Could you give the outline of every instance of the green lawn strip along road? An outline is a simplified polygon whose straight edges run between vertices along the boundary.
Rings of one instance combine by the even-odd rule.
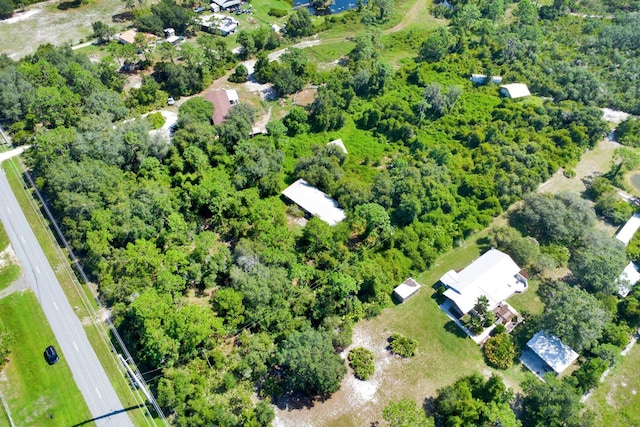
[[[13,159],[2,164],[14,193],[46,256],[52,266],[67,298],[84,325],[85,332],[123,405],[126,408],[138,406],[144,399],[139,391],[133,392],[127,379],[120,369],[120,363],[113,353],[107,340],[109,336],[103,324],[96,325],[92,322],[83,321],[90,318],[89,310],[99,309],[89,288],[79,285],[70,270],[70,262],[64,251],[57,244],[40,212],[36,210],[34,199],[24,191],[24,184],[19,174],[21,166],[17,160]],[[142,409],[138,411],[128,411],[129,415],[135,425],[147,425],[151,422]],[[161,420],[153,420],[158,425],[162,425]],[[91,308],[86,307],[87,303],[91,304]],[[85,295],[79,293],[84,291]]]
[[[21,269],[18,265],[13,264],[7,253],[4,256],[0,256],[0,290],[5,289],[19,277]],[[6,249],[10,242],[5,230],[0,223],[0,253]]]
[[[3,373],[3,380],[0,384],[15,424],[19,426],[69,426],[82,423],[92,418],[82,396],[73,380],[70,370],[33,292],[29,291],[20,291],[0,300],[0,319],[14,335],[9,361]],[[44,349],[50,345],[55,345],[61,358],[57,364],[49,366],[43,356]]]

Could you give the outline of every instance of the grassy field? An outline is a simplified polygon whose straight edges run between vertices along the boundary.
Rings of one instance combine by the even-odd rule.
[[[82,396],[76,386],[68,366],[62,354],[58,363],[52,366],[48,365],[43,356],[44,349],[49,345],[54,345],[60,351],[52,332],[34,294],[30,290],[13,294],[0,300],[0,318],[14,335],[14,340],[9,358],[9,362],[4,370],[0,384],[15,423],[19,426],[68,426],[81,423],[92,418]]]
[[[16,59],[32,52],[41,44],[50,43],[57,45],[67,43],[76,44],[84,40],[93,33],[91,23],[97,21],[101,21],[113,26],[119,31],[124,28],[124,24],[113,22],[113,16],[124,11],[124,2],[120,0],[95,0],[79,7],[61,10],[56,7],[62,2],[49,1],[29,6],[25,12],[16,13],[13,18],[0,23],[0,52],[6,53],[11,57]],[[18,39],[21,43],[15,43]]]
[[[59,248],[31,195],[23,190],[23,182],[20,176],[19,162],[15,160],[3,162],[3,166],[14,192],[37,238],[56,274],[70,303],[75,309],[76,313],[84,325],[88,337],[98,357],[122,403],[125,408],[137,406],[143,401],[140,391],[133,392],[127,379],[120,369],[120,363],[111,349],[104,324],[95,321],[97,306],[90,289],[86,286],[79,284],[71,269],[69,260],[65,252]],[[157,422],[150,419],[143,409],[136,411],[130,411],[129,415],[135,425],[149,425]]]
[[[640,426],[640,368],[640,345],[636,344],[627,355],[619,361],[602,384],[598,387],[585,404],[597,414],[595,425],[616,427],[629,426]]]

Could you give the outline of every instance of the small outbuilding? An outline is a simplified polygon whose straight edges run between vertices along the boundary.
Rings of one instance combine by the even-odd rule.
[[[417,293],[421,287],[414,279],[410,277],[401,284],[394,288],[393,295],[400,303],[404,302],[409,298]]]
[[[640,226],[640,215],[634,213],[630,218],[620,230],[615,237],[620,241],[626,246],[627,246]]]
[[[327,145],[330,145],[335,146],[341,150],[344,154],[348,154],[347,150],[342,140],[340,138],[335,140],[328,142]]]
[[[311,215],[315,216],[332,226],[337,224],[345,218],[344,210],[340,209],[336,201],[320,190],[311,185],[303,179],[299,179],[282,192],[285,197]]]
[[[487,75],[481,74],[472,74],[470,79],[473,83],[478,84],[484,84],[489,82],[496,84],[500,84],[503,80],[501,76],[491,76],[490,79]]]
[[[540,330],[526,343],[526,348],[521,357],[521,362],[541,378],[547,372],[553,371],[557,374],[561,374],[578,358],[578,354],[572,349],[566,345],[557,337]]]
[[[500,93],[504,96],[513,99],[525,97],[530,96],[531,94],[526,84],[520,83],[513,83],[500,86]]]

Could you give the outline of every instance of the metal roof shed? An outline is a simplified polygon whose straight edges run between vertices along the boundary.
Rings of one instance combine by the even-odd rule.
[[[500,92],[505,96],[509,98],[513,99],[530,96],[531,94],[526,84],[520,83],[513,83],[500,86]]]
[[[561,342],[559,338],[553,335],[549,335],[542,331],[538,331],[527,343],[527,347],[530,349],[558,374],[562,373],[567,368],[578,358],[578,354],[568,346]]]
[[[310,214],[315,216],[332,226],[337,224],[342,221],[345,217],[344,211],[338,207],[338,203],[320,190],[312,186],[303,179],[299,179],[284,190],[282,194],[294,203]]]

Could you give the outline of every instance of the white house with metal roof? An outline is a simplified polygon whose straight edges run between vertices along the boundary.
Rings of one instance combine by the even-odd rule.
[[[345,218],[344,210],[340,209],[336,201],[320,190],[311,185],[303,179],[299,179],[281,193],[288,199],[310,214],[317,217],[332,226],[337,224]]]
[[[552,371],[559,375],[578,359],[578,353],[565,344],[556,336],[539,331],[526,343],[526,348],[521,357],[521,361],[537,376],[541,377],[547,372]]]
[[[460,271],[450,270],[441,277],[440,282],[447,288],[443,295],[453,303],[455,309],[460,317],[470,312],[480,296],[486,296],[489,302],[488,310],[492,310],[515,293],[521,293],[527,289],[528,283],[519,266],[514,262],[510,256],[496,249],[492,248],[466,267]]]
[[[513,99],[530,96],[531,94],[526,84],[520,83],[513,83],[500,86],[500,92],[502,95]]]

